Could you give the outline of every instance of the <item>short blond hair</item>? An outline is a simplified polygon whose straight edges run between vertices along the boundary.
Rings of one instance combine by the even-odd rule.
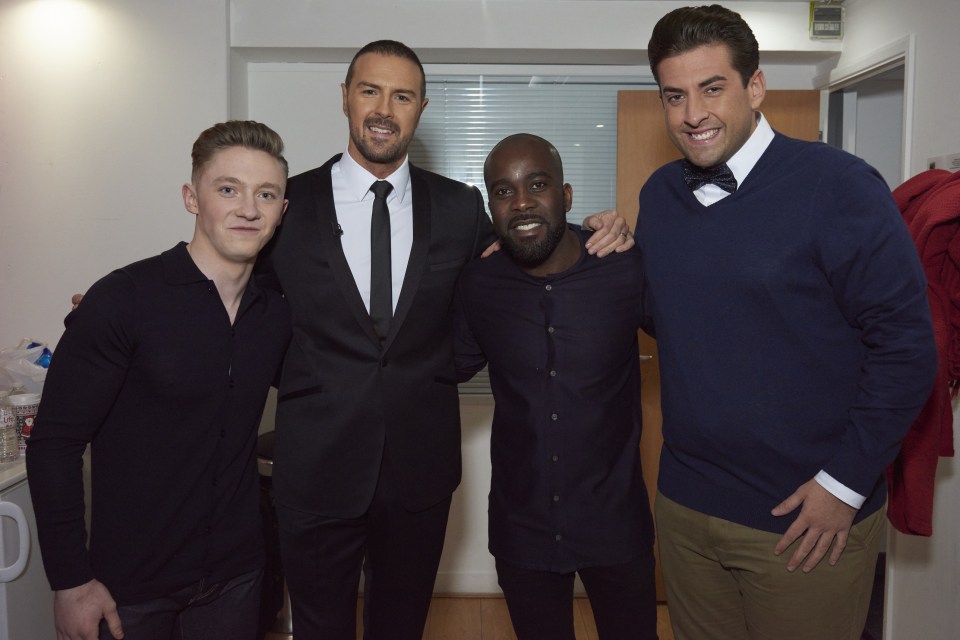
[[[279,162],[286,178],[289,172],[287,160],[283,157],[284,145],[282,138],[268,126],[254,121],[233,120],[216,124],[202,132],[193,144],[192,151],[192,182],[197,182],[205,166],[217,151],[234,147],[239,147],[266,152]]]

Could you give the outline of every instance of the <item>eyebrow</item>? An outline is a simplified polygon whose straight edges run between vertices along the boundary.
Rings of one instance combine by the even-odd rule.
[[[370,82],[362,81],[358,81],[357,84],[359,86],[380,90],[384,89],[381,86]],[[394,93],[398,93],[407,94],[411,95],[416,96],[416,91],[412,89],[398,88],[393,90]]]
[[[222,184],[241,185],[246,184],[241,180],[232,176],[220,176],[213,179],[212,184]],[[268,181],[257,185],[257,189],[269,188],[281,191],[284,189],[279,184]]]
[[[545,177],[546,178],[552,178],[551,174],[547,171],[542,170],[540,171],[535,171],[522,176],[521,180],[523,181]],[[503,177],[489,184],[489,186],[494,186],[505,183],[509,184],[512,180],[508,177]]]
[[[215,184],[227,183],[232,184],[242,184],[241,180],[235,177],[229,176],[218,176],[210,181]]]
[[[551,179],[552,177],[551,172],[544,170],[535,171],[528,174],[523,177],[527,180],[539,178],[544,178]]]
[[[726,76],[717,74],[698,83],[697,87],[702,89],[716,82],[729,80]],[[679,88],[665,86],[661,88],[661,92],[678,93],[685,93],[685,91]]]

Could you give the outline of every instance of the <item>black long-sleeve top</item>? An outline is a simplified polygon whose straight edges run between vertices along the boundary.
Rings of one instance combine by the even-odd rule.
[[[204,577],[217,582],[260,567],[263,555],[254,443],[266,395],[290,338],[290,317],[286,302],[278,293],[248,283],[233,325],[213,283],[199,271],[182,243],[163,254],[119,269],[97,282],[66,320],[67,328],[56,349],[47,378],[36,423],[27,449],[27,466],[45,571],[54,590],[77,586],[95,578],[106,585],[119,605],[129,604],[164,595]],[[88,442],[92,445],[92,519],[88,553],[80,459]]]
[[[644,323],[641,255],[637,249],[599,259],[583,251],[580,260],[565,272],[545,277],[529,276],[502,252],[465,266],[457,290],[455,355],[460,380],[467,379],[488,363],[495,404],[491,443],[492,477],[489,510],[489,548],[499,560],[535,570],[570,572],[580,568],[629,562],[653,544],[653,527],[639,459],[641,424],[640,385],[637,332]],[[583,245],[588,234],[578,230]]]

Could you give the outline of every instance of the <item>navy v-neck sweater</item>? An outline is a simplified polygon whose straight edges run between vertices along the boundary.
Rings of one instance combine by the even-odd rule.
[[[895,458],[901,439],[930,392],[936,361],[922,266],[889,192],[881,177],[863,161],[823,144],[797,141],[778,134],[735,194],[705,208],[684,185],[679,162],[668,164],[654,174],[641,191],[637,237],[644,254],[649,302],[656,329],[661,374],[664,442],[658,488],[667,497],[689,508],[759,529],[783,533],[796,516],[772,517],[770,510],[822,470],[867,499],[856,519],[875,513],[886,497],[882,471]]]

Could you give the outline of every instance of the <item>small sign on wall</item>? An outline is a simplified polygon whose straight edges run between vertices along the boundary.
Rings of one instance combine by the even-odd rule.
[[[810,38],[815,39],[842,39],[843,31],[843,11],[841,1],[815,2],[810,2]]]
[[[953,172],[960,170],[960,153],[956,153],[930,158],[928,160],[928,169],[944,169]]]

